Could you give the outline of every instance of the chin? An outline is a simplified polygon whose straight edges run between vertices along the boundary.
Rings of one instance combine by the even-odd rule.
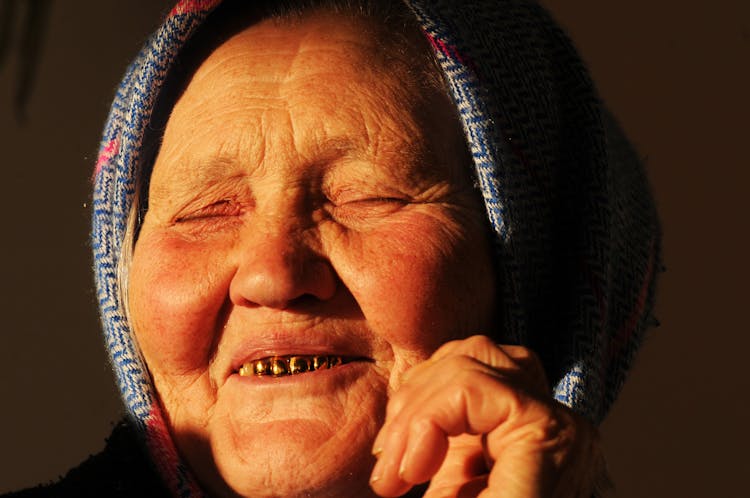
[[[253,391],[253,403],[248,403],[243,389],[254,389],[247,386],[233,392],[244,394],[225,398],[216,405],[209,428],[209,438],[212,456],[219,476],[234,495],[254,497],[328,497],[375,496],[369,488],[369,479],[375,460],[371,453],[373,440],[382,422],[387,395],[385,385],[379,381],[373,382],[369,375],[356,374],[353,381],[340,384],[338,389],[317,391],[292,384]]]
[[[304,420],[287,420],[261,424],[249,424],[247,430],[256,425],[252,437],[226,434],[224,438],[217,438],[212,447],[214,457],[218,472],[225,483],[236,495],[250,497],[329,497],[374,496],[369,487],[369,479],[375,460],[370,453],[374,433],[363,429],[357,434],[347,433],[346,438],[333,432],[318,421]]]

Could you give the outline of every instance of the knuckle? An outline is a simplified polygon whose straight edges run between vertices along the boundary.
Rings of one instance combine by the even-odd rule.
[[[462,340],[452,340],[442,344],[435,352],[432,356],[439,358],[448,355],[452,353],[456,350],[460,348]]]
[[[436,351],[435,356],[438,357],[443,357],[456,354],[461,354],[474,355],[479,351],[490,349],[495,349],[498,347],[495,342],[488,337],[483,335],[474,335],[463,339],[449,341],[445,343]]]
[[[386,409],[386,419],[392,419],[396,414],[401,413],[408,402],[408,397],[401,392],[395,392],[390,398],[387,404]]]
[[[533,364],[541,366],[541,361],[537,353],[528,347],[516,345],[503,345],[499,346],[507,356],[515,362],[528,365]]]
[[[575,439],[575,430],[562,421],[554,417],[548,413],[541,416],[523,426],[518,436],[519,440],[528,446],[548,454],[557,455],[564,455]]]
[[[498,347],[496,343],[487,336],[485,335],[473,335],[464,340],[464,341],[467,346],[484,347],[494,348]]]
[[[554,457],[556,463],[560,464],[573,454],[578,453],[577,448],[588,444],[588,438],[585,420],[566,408],[561,406],[561,408],[549,410],[544,422],[540,427],[538,443],[542,444]]]

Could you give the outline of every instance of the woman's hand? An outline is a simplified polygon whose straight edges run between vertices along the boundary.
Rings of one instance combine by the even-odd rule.
[[[379,458],[372,475],[371,486],[380,496],[400,496],[416,484],[431,481],[424,497],[561,498],[590,498],[596,482],[604,473],[603,457],[597,443],[597,431],[590,423],[551,398],[540,362],[530,350],[517,346],[498,346],[485,336],[474,337],[445,344],[427,361],[413,368],[406,374],[402,385],[389,401],[385,423],[375,441],[373,451]]]

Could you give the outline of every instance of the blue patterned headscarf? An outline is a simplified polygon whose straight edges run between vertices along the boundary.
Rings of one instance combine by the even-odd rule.
[[[497,304],[501,326],[497,341],[527,345],[541,356],[557,399],[597,423],[602,420],[619,391],[646,328],[651,324],[655,279],[660,267],[660,233],[654,206],[639,159],[604,108],[579,57],[557,25],[536,2],[528,0],[405,0],[433,49],[460,116],[495,239],[501,293]],[[198,496],[202,493],[176,451],[127,318],[119,289],[119,265],[122,252],[133,242],[124,240],[139,180],[144,140],[158,94],[179,51],[221,0],[184,0],[178,3],[130,66],[118,90],[105,129],[95,170],[92,241],[99,305],[107,345],[127,411],[141,431],[152,457],[172,491],[179,496]]]

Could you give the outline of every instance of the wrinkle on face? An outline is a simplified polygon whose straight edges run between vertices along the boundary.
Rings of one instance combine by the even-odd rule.
[[[181,451],[209,487],[217,482],[246,495],[276,494],[367,495],[371,444],[383,415],[386,400],[408,368],[420,362],[445,341],[485,330],[491,322],[494,287],[483,210],[466,171],[468,156],[454,109],[443,93],[425,90],[401,64],[390,65],[380,41],[363,35],[379,32],[360,20],[315,16],[288,27],[264,21],[231,38],[206,59],[173,109],[151,177],[149,206],[135,250],[131,271],[130,304],[134,328]],[[370,357],[361,376],[341,380],[342,385],[287,383],[288,389],[264,390],[234,376],[237,358],[252,355],[254,336],[280,336],[296,333],[355,341],[360,354]],[[328,275],[336,285],[321,292],[320,279],[308,276]],[[209,450],[179,436],[184,432],[199,436]],[[352,478],[363,487],[352,492]],[[455,299],[455,291],[469,296]],[[257,454],[260,447],[274,450]]]

